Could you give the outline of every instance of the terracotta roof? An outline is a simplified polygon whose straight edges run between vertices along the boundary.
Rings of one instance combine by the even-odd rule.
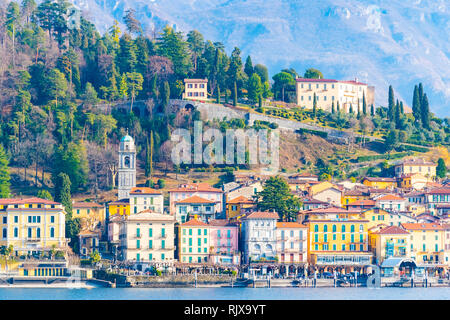
[[[226,202],[229,204],[236,204],[245,203],[251,204],[255,203],[251,200],[243,196],[238,196],[240,197],[235,198]]]
[[[185,226],[191,226],[193,227],[198,226],[202,227],[206,226],[210,226],[209,225],[200,221],[196,219],[192,219],[180,225],[184,227]]]
[[[450,187],[445,187],[441,188],[438,188],[431,190],[425,193],[428,194],[450,194]]]
[[[74,202],[72,206],[74,208],[103,208],[103,206],[94,202]]]
[[[348,210],[343,208],[335,207],[331,207],[327,208],[321,208],[313,209],[300,212],[303,214],[354,214],[362,212],[359,210]]]
[[[409,232],[403,229],[396,226],[388,226],[386,227],[382,228],[378,231],[373,233],[376,234],[409,234]]]
[[[403,223],[402,225],[405,229],[410,230],[443,230],[443,228],[441,225],[434,223]]]
[[[369,206],[367,205],[375,206],[375,201],[371,200],[358,200],[346,205],[349,206]]]
[[[278,219],[279,217],[279,215],[275,212],[262,212],[258,211],[250,214],[245,218],[248,219],[256,219],[260,218],[265,219]]]
[[[219,227],[224,226],[237,227],[239,226],[235,223],[233,223],[225,219],[213,219],[215,220],[210,220],[209,223],[210,226],[215,226]]]
[[[209,81],[206,79],[184,79],[184,82],[196,82],[205,83]]]
[[[380,198],[377,199],[377,201],[404,201],[405,199],[401,197],[395,195],[389,194],[390,195],[385,195],[380,197]]]
[[[297,222],[277,222],[276,224],[276,228],[307,228],[307,227]]]
[[[369,190],[367,189],[357,188],[345,191],[344,192],[344,196],[364,196],[368,195]]]
[[[174,203],[180,203],[197,204],[213,204],[217,202],[211,200],[205,199],[201,197],[194,195],[194,196],[187,198],[183,200],[177,201]]]
[[[167,192],[216,192],[220,193],[224,192],[221,189],[215,188],[206,183],[192,183],[194,184],[189,184],[181,185],[177,188],[167,190],[169,191]]]
[[[162,194],[162,192],[158,190],[152,188],[146,187],[133,187],[130,192],[130,194]]]
[[[395,178],[385,177],[366,177],[362,180],[365,180],[377,182],[396,182],[396,180]]]
[[[50,204],[59,205],[62,203],[55,202],[50,200],[38,198],[39,197],[31,197],[29,198],[24,198],[20,199],[14,198],[6,198],[0,199],[0,205],[20,204]]]

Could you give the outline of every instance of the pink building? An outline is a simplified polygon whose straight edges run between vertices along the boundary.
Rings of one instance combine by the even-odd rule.
[[[239,232],[239,228],[237,224],[233,224],[225,220],[213,220],[209,222],[210,248],[210,261],[215,264],[227,264],[240,265],[240,254],[238,248]]]

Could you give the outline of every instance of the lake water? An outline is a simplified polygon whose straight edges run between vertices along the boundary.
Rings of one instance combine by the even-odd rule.
[[[380,288],[376,289],[366,288],[97,288],[85,289],[49,288],[0,288],[0,300],[450,300],[450,288],[445,287],[433,288]]]

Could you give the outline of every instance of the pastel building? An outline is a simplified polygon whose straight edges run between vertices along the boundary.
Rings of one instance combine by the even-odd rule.
[[[223,191],[220,189],[211,187],[208,183],[191,183],[189,184],[183,184],[176,188],[168,190],[170,203],[170,212],[172,215],[176,214],[176,210],[175,206],[177,202],[184,200],[191,197],[195,196],[215,202],[214,209],[214,213],[222,213],[224,209],[223,200]]]
[[[132,214],[135,214],[148,209],[149,210],[156,213],[163,214],[164,212],[164,198],[162,192],[158,190],[146,187],[134,187],[129,191],[130,210]]]
[[[221,219],[219,220],[214,220],[210,221],[209,226],[210,262],[214,264],[229,265],[240,265],[240,253],[238,249],[239,237],[239,225],[230,223],[227,220]]]
[[[264,260],[269,260],[273,261],[277,259],[276,244],[276,222],[279,217],[277,213],[273,212],[261,212],[257,211],[250,214],[242,219],[242,225],[241,230],[242,234],[243,254],[244,255],[243,259],[245,264],[252,262]]]
[[[208,80],[206,79],[184,79],[185,87],[185,89],[182,98],[185,99],[197,100],[200,99],[207,99],[208,94],[207,89]]]
[[[79,218],[82,220],[82,224],[86,226],[87,229],[103,228],[105,225],[106,211],[104,206],[93,202],[73,202],[72,207],[72,212],[73,218]]]
[[[418,173],[428,178],[432,178],[436,177],[436,169],[437,165],[435,163],[421,159],[407,159],[409,160],[404,160],[400,162],[394,166],[395,174],[398,178],[408,174]]]
[[[116,215],[123,216],[130,215],[130,203],[129,198],[125,198],[127,199],[116,200],[118,201],[109,202],[107,206],[108,210],[108,217],[110,217]]]
[[[349,112],[350,106],[351,104],[354,113],[357,113],[358,107],[362,110],[364,95],[366,100],[367,110],[370,110],[370,106],[374,103],[374,94],[375,88],[364,83],[358,81],[358,79],[347,81],[342,81],[330,79],[316,79],[296,78],[296,89],[297,105],[309,109],[313,109],[314,94],[316,97],[317,108],[331,112],[333,102],[336,110],[338,102],[341,112]]]
[[[444,243],[445,229],[443,226],[436,223],[405,223],[401,226],[410,233],[410,244],[411,258],[415,260],[417,264],[439,265],[444,264]]]
[[[256,205],[253,200],[251,200],[243,196],[238,197],[227,201],[226,208],[226,215],[227,219],[230,219],[241,216],[241,215],[250,213],[252,210],[253,212],[256,207]]]
[[[208,263],[210,255],[209,225],[196,219],[192,219],[180,225],[178,229],[179,233],[178,239],[179,243],[179,262],[182,263],[201,264]]]
[[[375,263],[380,266],[384,260],[392,257],[399,258],[410,258],[410,245],[409,241],[410,237],[410,233],[404,229],[397,226],[392,226],[380,225],[369,229],[370,249],[374,255]]]
[[[439,206],[450,204],[450,187],[447,186],[439,188],[436,188],[427,192],[425,192],[425,197],[426,209],[432,213],[436,215],[438,211]]]
[[[175,247],[174,230],[175,221],[173,216],[166,214],[157,213],[148,209],[135,214],[121,217],[119,228],[119,238],[120,244],[119,249],[119,259],[124,261],[145,262],[167,262],[171,263],[175,261],[174,256]]]
[[[389,195],[384,195],[377,198],[376,199],[376,206],[384,210],[392,211],[396,212],[405,211],[406,207],[406,199],[402,197],[396,195],[388,194]]]
[[[13,246],[14,254],[18,255],[37,254],[50,251],[54,245],[58,249],[63,249],[67,247],[69,240],[65,238],[65,217],[66,213],[62,203],[34,197],[26,199],[0,199],[0,213],[1,233],[0,246]]]
[[[175,201],[175,215],[176,219],[179,223],[183,223],[193,218],[207,223],[211,220],[215,218],[216,213],[215,210],[217,201],[209,200],[195,195],[193,196],[179,201]]]
[[[307,262],[307,245],[308,227],[296,222],[277,222],[276,225],[277,253],[279,263],[294,264],[302,264]]]
[[[395,178],[383,177],[365,177],[362,182],[365,185],[370,187],[381,188],[379,189],[393,188],[397,186],[397,181]]]

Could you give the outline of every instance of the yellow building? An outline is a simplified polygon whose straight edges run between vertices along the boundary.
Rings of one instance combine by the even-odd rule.
[[[115,201],[108,203],[108,210],[109,216],[120,215],[124,215],[129,216],[130,214],[130,208],[129,199],[123,199],[121,200]]]
[[[2,232],[2,236],[0,240],[0,246],[13,246],[15,255],[37,254],[50,251],[54,247],[60,250],[67,248],[68,241],[65,237],[65,211],[63,206],[59,203],[34,197],[26,199],[0,199],[0,217]]]
[[[341,205],[344,207],[356,201],[363,200],[368,200],[370,199],[370,195],[369,191],[365,189],[356,188],[354,189],[342,192],[342,198]]]
[[[203,100],[208,98],[208,94],[207,90],[208,80],[206,79],[184,79],[185,86],[185,90],[183,94],[183,99],[198,100]]]
[[[444,264],[444,227],[435,223],[405,223],[401,226],[406,230],[410,232],[410,244],[411,258],[415,260],[419,264],[425,264],[438,266]]]
[[[254,208],[255,208],[255,203],[251,200],[243,196],[242,196],[237,197],[237,198],[227,201],[226,208],[226,215],[227,219],[234,218],[241,215],[242,214],[247,213]]]
[[[365,177],[362,182],[364,185],[381,189],[393,188],[397,186],[397,181],[395,178],[381,177]]]
[[[381,265],[384,260],[393,257],[410,258],[410,245],[409,243],[410,233],[402,228],[395,226],[378,225],[378,226],[369,229],[369,237],[370,249],[374,255],[376,265]]]
[[[72,212],[73,218],[78,218],[82,219],[82,225],[87,229],[94,229],[99,227],[98,223],[103,229],[106,217],[105,210],[104,206],[98,204],[93,202],[74,202],[72,206]]]
[[[389,212],[385,210],[378,208],[373,208],[362,212],[362,216],[368,221],[368,227],[369,229],[377,226],[381,224],[388,226],[400,226],[404,223],[412,223],[417,221],[413,217],[405,216],[407,215],[397,213]]]
[[[350,106],[351,105],[355,114],[357,114],[358,106],[362,112],[363,100],[364,95],[368,106],[374,103],[374,87],[357,81],[357,79],[348,81],[341,81],[330,79],[316,79],[296,78],[296,87],[297,105],[310,109],[313,109],[314,95],[316,96],[317,108],[331,112],[333,102],[336,110],[338,102],[340,107],[340,112],[349,112]]]
[[[409,159],[401,162],[395,165],[395,176],[400,177],[409,174],[418,173],[428,178],[436,178],[436,169],[437,165],[435,163],[421,159]]]
[[[431,182],[431,178],[428,178],[419,173],[409,173],[411,174],[406,174],[399,177],[399,184],[401,188],[408,189],[413,189],[420,190],[424,188],[427,184],[429,182]]]
[[[210,245],[209,240],[209,225],[195,219],[193,219],[180,225],[179,228],[179,262],[184,263],[207,263],[209,260]]]
[[[316,267],[333,268],[341,267],[351,269],[355,267],[362,268],[371,264],[371,259],[372,255],[369,251],[368,244],[368,237],[367,220],[359,219],[332,219],[328,220],[317,219],[315,220],[310,220],[307,224],[309,228],[308,237],[308,262]]]

